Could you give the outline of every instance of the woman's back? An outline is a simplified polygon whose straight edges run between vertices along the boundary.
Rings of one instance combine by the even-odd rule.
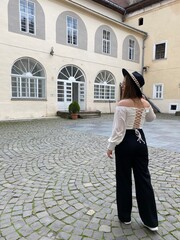
[[[124,119],[125,121],[126,129],[140,129],[142,128],[145,121],[153,121],[156,117],[150,105],[146,100],[136,98],[138,99],[125,99],[120,101],[117,106],[117,111],[119,112],[119,116],[121,119],[122,115],[122,108],[123,110]],[[115,120],[118,121],[118,119]]]

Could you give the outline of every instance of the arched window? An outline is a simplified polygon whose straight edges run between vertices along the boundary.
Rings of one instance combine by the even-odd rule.
[[[115,100],[115,79],[112,73],[108,71],[104,70],[105,71],[101,71],[97,76],[95,80],[94,87],[94,99],[97,100]]]
[[[133,62],[138,63],[140,62],[140,48],[139,44],[137,40],[134,36],[130,35],[129,35],[124,39],[122,47],[122,59],[124,60]]]
[[[14,63],[14,64],[11,71],[12,89],[12,98],[35,99],[44,99],[45,97],[45,72],[43,66],[35,60],[31,58],[22,58],[18,60]]]
[[[45,40],[45,13],[42,6],[41,5],[38,0],[8,0],[8,11],[8,30],[17,34],[22,34],[27,36],[31,36],[31,37]]]
[[[95,52],[100,54],[104,54],[113,57],[117,57],[118,42],[114,30],[110,27],[106,25],[100,25],[96,31],[95,36]]]
[[[58,17],[56,23],[56,42],[59,44],[67,45],[73,47],[85,50],[87,50],[87,29],[85,24],[83,20],[79,15],[74,12],[70,11],[63,11]]]

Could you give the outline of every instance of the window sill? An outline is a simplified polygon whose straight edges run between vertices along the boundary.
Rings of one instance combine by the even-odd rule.
[[[165,100],[162,98],[151,98],[154,100]]]
[[[94,100],[94,102],[103,103],[113,103],[117,101],[115,100]]]
[[[158,61],[167,60],[167,58],[162,58],[158,59],[153,59],[153,61]]]
[[[47,99],[43,98],[44,99],[30,98],[11,98],[12,101],[47,101]]]

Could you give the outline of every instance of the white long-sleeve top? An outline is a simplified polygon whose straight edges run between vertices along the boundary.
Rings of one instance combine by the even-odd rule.
[[[113,123],[112,132],[111,136],[108,140],[108,144],[107,148],[110,150],[114,150],[116,145],[120,144],[122,141],[125,135],[127,129],[142,129],[143,125],[145,121],[151,122],[152,121],[156,118],[156,116],[151,106],[143,108],[130,107],[122,106],[116,106]]]

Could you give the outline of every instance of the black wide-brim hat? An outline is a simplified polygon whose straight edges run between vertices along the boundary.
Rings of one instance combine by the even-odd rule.
[[[141,89],[141,88],[145,83],[144,79],[142,75],[136,71],[132,73],[130,73],[125,69],[123,67],[122,72],[124,77],[128,75],[134,82],[139,89],[140,91]]]

